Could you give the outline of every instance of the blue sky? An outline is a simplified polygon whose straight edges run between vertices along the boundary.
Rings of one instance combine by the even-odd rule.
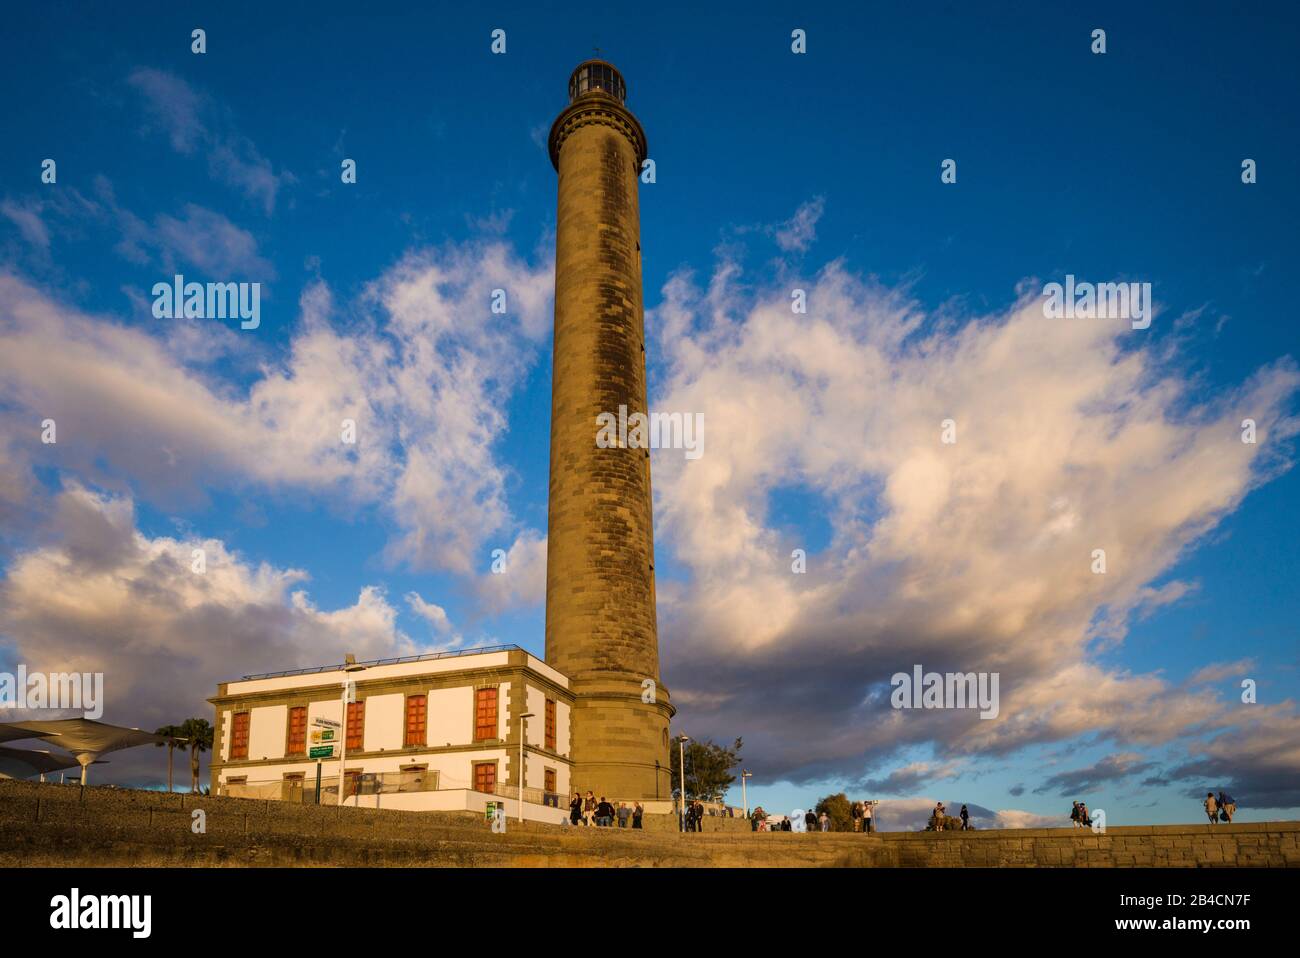
[[[134,721],[158,723],[201,711],[216,682],[253,670],[327,660],[336,651],[514,642],[541,654],[543,613],[536,584],[545,528],[555,179],[544,145],[572,67],[597,47],[623,71],[658,174],[640,193],[652,405],[696,404],[711,426],[699,470],[659,451],[654,462],[664,675],[689,733],[746,739],[755,800],[781,810],[841,788],[895,802],[902,823],[922,801],[967,802],[1007,825],[1057,814],[1078,796],[1118,821],[1192,821],[1200,786],[1233,788],[1247,818],[1293,817],[1300,802],[1296,658],[1294,425],[1296,333],[1290,287],[1298,206],[1294,11],[1266,6],[1226,14],[1211,5],[1103,5],[1087,13],[1008,4],[993,12],[757,4],[570,12],[562,5],[462,7],[227,4],[198,12],[145,3],[130,14],[79,4],[12,13],[3,79],[7,147],[0,156],[0,269],[8,278],[0,331],[26,343],[3,362],[5,630],[0,662],[30,661],[38,648],[120,670]],[[916,660],[939,668],[951,663],[1004,669],[1005,710],[1029,731],[1007,732],[877,711],[871,690]],[[1159,313],[1149,331],[1029,325],[1023,305],[1063,276],[1151,282]],[[149,315],[149,288],[176,270],[192,279],[263,282],[262,325],[255,331],[172,324]],[[138,579],[141,556],[190,544],[216,542],[233,578],[199,600]],[[33,596],[85,587],[76,562],[117,569],[157,619],[125,625],[120,602],[78,618],[32,607]],[[1049,516],[1141,560],[1108,573],[1115,585],[1059,587],[1069,560],[1034,531]],[[308,436],[335,401],[369,406],[382,437],[348,460]],[[169,641],[179,679],[161,688],[111,636],[176,632]],[[914,430],[952,414],[979,460],[940,466]],[[437,317],[393,307],[433,275],[451,290]],[[771,318],[795,287],[811,289],[811,325],[790,331]],[[522,305],[496,330],[476,285],[491,278]],[[1267,425],[1256,460],[1240,465],[1235,423],[1251,414]],[[504,586],[487,573],[493,549],[515,549],[523,571]],[[58,449],[31,442],[44,405],[60,406]],[[452,415],[412,441],[406,431],[448,407],[472,410],[469,440]],[[811,574],[796,586],[771,558],[807,549]],[[1077,373],[1086,400],[1034,396]],[[934,468],[945,472],[945,502],[917,501]],[[1259,681],[1259,704],[1236,702],[1241,677]],[[359,355],[386,346],[411,351],[403,363]],[[124,540],[111,548],[90,530],[105,522]],[[430,329],[442,336],[432,358],[415,348]],[[506,55],[488,52],[493,28],[507,30]],[[808,31],[808,54],[790,53],[793,28]],[[357,184],[339,182],[342,159],[357,160]],[[207,53],[190,53],[192,28],[207,30]],[[39,182],[45,157],[57,159],[57,184]],[[86,349],[78,365],[58,363],[72,341]],[[1094,27],[1108,31],[1105,55],[1089,51]],[[1245,157],[1258,161],[1258,183],[1240,182]],[[943,159],[957,160],[957,183],[939,182]],[[432,375],[429,396],[396,395]],[[953,555],[981,570],[939,569]],[[420,614],[412,593],[447,616]],[[161,392],[125,398],[146,380]]]

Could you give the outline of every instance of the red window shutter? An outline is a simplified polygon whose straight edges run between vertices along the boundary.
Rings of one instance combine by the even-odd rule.
[[[498,689],[494,687],[476,689],[475,726],[475,742],[498,738],[498,724],[497,707]]]
[[[347,704],[346,747],[350,750],[362,750],[364,738],[365,701],[360,701]]]
[[[494,793],[496,782],[496,763],[475,763],[474,768],[474,787],[476,791],[487,793]]]
[[[555,751],[556,745],[556,700],[546,699],[545,704],[545,748]]]
[[[249,746],[250,712],[238,712],[233,714],[230,750],[230,759],[247,759]]]
[[[405,746],[422,746],[426,744],[427,722],[427,697],[423,695],[409,695],[407,698]]]
[[[286,755],[300,755],[306,753],[306,737],[307,711],[306,707],[293,707],[289,709],[288,740],[286,751]]]

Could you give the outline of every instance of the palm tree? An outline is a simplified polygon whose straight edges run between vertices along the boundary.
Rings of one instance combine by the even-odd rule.
[[[190,751],[191,783],[191,792],[196,794],[199,790],[199,754],[212,748],[213,742],[214,730],[207,720],[199,718],[189,718],[181,725],[179,731],[188,744]]]
[[[164,737],[165,741],[154,743],[159,747],[166,746],[168,750],[168,793],[173,791],[173,763],[174,749],[183,745],[185,741],[182,734],[182,726],[167,725],[156,729],[155,734]]]

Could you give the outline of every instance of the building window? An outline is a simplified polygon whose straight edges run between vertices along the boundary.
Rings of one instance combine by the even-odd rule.
[[[554,794],[557,790],[556,786],[557,782],[556,770],[553,768],[544,768],[544,792]]]
[[[407,765],[400,768],[398,787],[398,792],[419,792],[431,790],[430,783],[436,779],[436,772],[434,773],[435,779],[431,779],[427,765]]]
[[[498,738],[498,724],[497,707],[498,691],[497,687],[477,689],[475,695],[475,741],[480,741]]]
[[[427,695],[419,695],[408,695],[406,701],[406,728],[404,745],[409,746],[422,746],[426,744],[427,720]]]
[[[495,792],[496,782],[496,762],[491,762],[474,763],[473,769],[474,773],[474,790],[481,792],[491,794]]]
[[[301,755],[306,753],[306,742],[307,708],[303,707],[290,707],[288,717],[288,737],[286,755]]]
[[[230,760],[248,759],[249,742],[250,712],[237,712],[233,714],[230,749]]]
[[[556,701],[548,698],[545,702],[545,733],[544,748],[551,750],[556,750]]]
[[[365,700],[347,704],[346,745],[347,749],[359,751],[363,749],[364,734]]]

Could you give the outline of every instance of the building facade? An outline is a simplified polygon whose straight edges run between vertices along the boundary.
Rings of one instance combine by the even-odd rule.
[[[573,753],[576,786],[627,800],[667,799],[670,794],[669,722],[674,711],[659,675],[649,448],[599,448],[596,442],[598,415],[647,413],[638,187],[648,142],[640,123],[626,106],[626,86],[620,72],[603,60],[581,63],[569,78],[569,104],[552,124],[549,153],[558,174],[558,190],[545,643],[546,662],[570,677],[574,694]]]
[[[522,785],[524,802],[567,810],[567,794],[571,784],[571,727],[573,700],[568,678],[520,648],[500,647],[252,676],[221,684],[211,701],[216,711],[211,781],[214,793],[314,802],[318,767],[324,800],[337,802],[340,771],[347,803],[413,809],[450,807],[433,795],[458,791],[517,798]],[[348,682],[354,683],[354,701],[344,703]],[[524,729],[522,776],[520,770],[520,726]]]

